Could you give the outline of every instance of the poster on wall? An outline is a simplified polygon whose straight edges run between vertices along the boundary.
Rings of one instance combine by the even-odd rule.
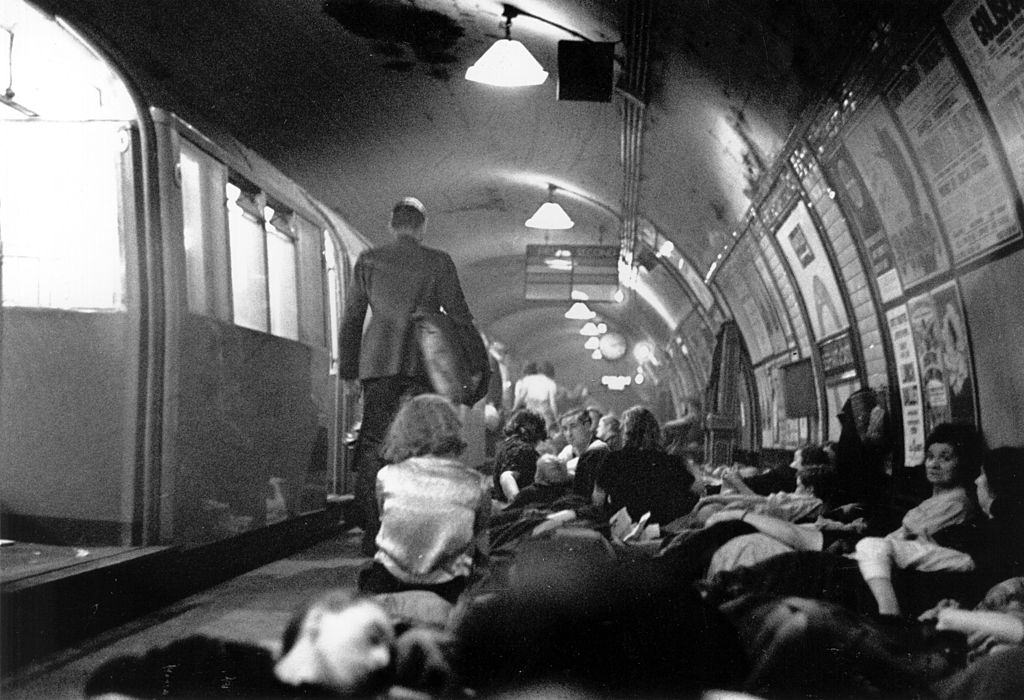
[[[779,309],[783,308],[774,287],[770,285],[771,277],[766,262],[756,250],[752,250],[753,265],[760,279],[750,285],[755,292],[755,302],[763,314],[774,351],[779,352],[794,344],[790,339],[786,322],[779,313]]]
[[[907,305],[918,359],[924,405],[925,429],[930,430],[936,425],[943,422],[975,423],[974,389],[971,373],[971,360],[966,327],[955,284],[951,282],[910,300]]]
[[[758,390],[758,395],[760,406],[761,430],[762,445],[770,446],[780,444],[780,439],[777,428],[777,418],[779,408],[777,394],[777,387],[774,370],[769,366],[763,366],[755,369],[754,374]]]
[[[976,83],[1004,147],[1020,194],[1024,194],[1024,20],[1024,5],[1018,2],[997,2],[993,0],[956,0],[944,13],[945,22]]]
[[[776,233],[776,237],[796,280],[808,311],[815,337],[820,339],[837,333],[847,328],[849,324],[839,291],[836,279],[806,205],[801,200]]]
[[[925,429],[916,353],[908,308],[905,304],[887,311],[887,323],[895,357],[900,402],[902,407],[903,438],[904,448],[904,465],[910,467],[922,464],[924,460],[924,449]]]
[[[896,266],[895,254],[883,227],[881,217],[873,200],[868,194],[851,157],[844,146],[839,146],[829,167],[832,173],[831,179],[845,208],[851,228],[861,241],[866,251],[882,302],[887,302],[902,296],[902,288]]]
[[[888,110],[879,100],[864,109],[860,120],[843,138],[843,142],[878,213],[894,254],[901,284],[905,288],[922,282],[947,269],[948,263],[938,231],[938,224],[919,175],[913,166],[906,147]]]
[[[887,91],[887,97],[900,120],[930,184],[948,239],[954,263],[961,264],[984,254],[1011,240],[1019,238],[1021,233],[1013,205],[1014,197],[1007,184],[978,107],[938,38],[934,36],[926,42],[913,60],[906,63],[900,79]]]

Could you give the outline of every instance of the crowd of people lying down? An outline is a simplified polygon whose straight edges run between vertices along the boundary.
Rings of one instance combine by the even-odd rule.
[[[1024,698],[1024,448],[987,448],[972,426],[942,423],[926,437],[924,474],[930,494],[901,512],[843,472],[845,446],[804,445],[788,464],[765,473],[705,468],[666,446],[654,413],[637,405],[615,420],[581,408],[560,417],[564,446],[550,440],[546,418],[525,408],[508,417],[490,475],[459,462],[464,444],[457,412],[445,398],[427,393],[405,402],[389,429],[377,485],[380,522],[375,554],[360,572],[358,592],[329,591],[296,613],[275,650],[196,635],[138,656],[117,658],[96,669],[85,688],[88,697],[724,697],[737,692],[758,698]]]

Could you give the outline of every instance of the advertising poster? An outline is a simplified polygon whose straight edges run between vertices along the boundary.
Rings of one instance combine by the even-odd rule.
[[[934,37],[927,41],[913,61],[906,63],[900,80],[888,91],[887,96],[901,122],[929,182],[947,235],[954,263],[960,264],[984,254],[1006,242],[1020,237],[1020,229],[1013,206],[1014,195],[1009,188],[983,122],[978,107],[938,38]]]
[[[921,180],[912,163],[901,136],[887,109],[879,100],[865,108],[861,119],[843,138],[843,142],[878,213],[894,254],[901,284],[905,288],[921,282],[948,268],[948,263],[939,234],[937,220],[929,202]]]
[[[753,285],[756,290],[755,301],[762,313],[771,341],[773,349],[777,352],[781,351],[790,346],[785,321],[779,314],[779,309],[783,308],[774,287],[771,282],[772,278],[764,260],[757,252],[752,251],[753,264],[760,278]]]
[[[1019,193],[1024,193],[1024,19],[1024,3],[996,0],[957,0],[944,13],[945,21],[977,85],[1005,149]]]
[[[924,460],[924,441],[926,437],[916,354],[908,309],[907,305],[901,305],[887,311],[887,322],[896,361],[900,402],[902,407],[902,413],[904,452],[904,465],[910,467],[920,465]]]
[[[842,331],[848,327],[848,321],[839,291],[836,279],[806,205],[801,201],[796,206],[788,218],[776,233],[776,237],[796,280],[808,311],[815,337],[820,339]]]
[[[872,198],[868,195],[850,156],[845,147],[839,146],[830,167],[834,185],[844,206],[851,228],[860,239],[868,255],[871,272],[875,278],[882,302],[887,302],[902,296],[902,289],[893,250],[882,224],[881,218]]]
[[[924,404],[925,428],[929,430],[939,423],[952,421],[975,424],[974,394],[969,346],[961,307],[954,283],[949,283],[909,301],[907,305],[918,360]]]
[[[763,366],[754,370],[760,404],[762,445],[776,445],[780,443],[777,426],[779,406],[777,396],[777,385],[774,368]]]

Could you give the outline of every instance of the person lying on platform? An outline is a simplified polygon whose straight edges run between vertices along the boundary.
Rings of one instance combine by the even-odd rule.
[[[139,655],[122,656],[106,661],[89,676],[83,694],[89,699],[142,698],[314,698],[367,697],[382,694],[395,685],[426,692],[442,691],[450,675],[438,642],[415,628],[398,634],[391,619],[375,601],[338,589],[316,597],[297,610],[283,632],[280,655],[264,645],[195,634]]]

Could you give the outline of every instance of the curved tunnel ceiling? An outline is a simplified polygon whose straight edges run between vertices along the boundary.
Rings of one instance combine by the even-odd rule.
[[[752,186],[782,146],[809,99],[820,94],[845,60],[846,50],[884,8],[886,3],[801,0],[720,0],[714,3],[593,0],[522,0],[516,6],[595,40],[616,42],[618,89],[610,102],[557,101],[557,40],[573,38],[564,31],[524,15],[514,19],[511,31],[553,75],[543,86],[503,90],[463,80],[464,71],[502,32],[501,3],[489,1],[298,0],[236,4],[183,0],[174,3],[132,0],[40,0],[40,5],[89,30],[113,54],[140,68],[141,87],[153,101],[191,119],[227,129],[337,211],[370,242],[383,240],[389,206],[403,195],[418,195],[430,212],[428,243],[449,250],[459,267],[469,303],[485,332],[502,339],[519,362],[537,354],[554,361],[565,384],[593,383],[598,370],[583,349],[577,326],[562,317],[568,304],[525,302],[522,290],[523,254],[528,243],[617,243],[631,176],[636,187],[636,214],[684,254],[703,277],[747,209]],[[653,305],[634,294],[621,306],[609,305],[600,312],[631,339],[667,343],[674,328],[657,309],[691,304],[678,276],[670,284],[653,284]],[[522,224],[546,197],[548,182],[568,190],[555,195],[577,223],[569,232],[536,231]],[[638,137],[637,169],[626,173],[628,138]],[[623,128],[638,104],[643,104],[640,132]],[[642,70],[642,81],[633,80],[628,71]]]

